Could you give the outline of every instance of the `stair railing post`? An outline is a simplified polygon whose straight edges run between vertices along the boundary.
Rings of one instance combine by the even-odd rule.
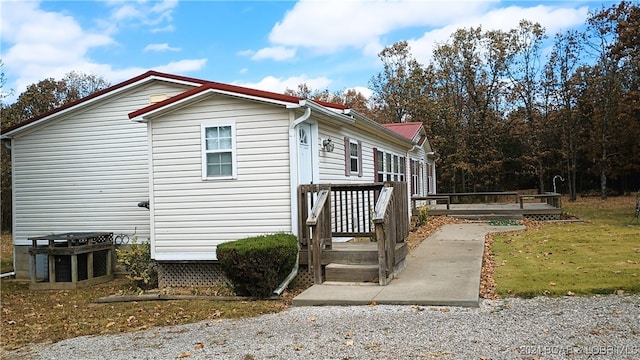
[[[323,210],[327,209],[330,211],[329,207],[325,206],[329,197],[330,191],[326,189],[323,189],[318,192],[318,196],[310,213],[306,221],[306,225],[309,227],[310,233],[310,243],[308,246],[309,251],[308,254],[309,266],[313,272],[315,284],[322,284],[322,272],[321,263],[323,243],[326,236],[322,230],[324,227],[322,221],[318,224],[319,220],[326,218],[323,213]]]
[[[375,225],[378,249],[379,285],[384,286],[388,284],[392,272],[389,271],[388,266],[388,260],[387,247],[390,240],[388,235],[390,234],[388,213],[393,193],[393,187],[385,187],[381,189],[374,211],[373,221]],[[395,246],[395,242],[394,240],[393,246]]]

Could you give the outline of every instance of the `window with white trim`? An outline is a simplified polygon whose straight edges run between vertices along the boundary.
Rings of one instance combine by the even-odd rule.
[[[385,152],[380,150],[376,150],[376,180],[380,182],[387,181],[395,181],[406,182],[405,157],[396,154]]]
[[[411,159],[410,162],[411,180],[412,190],[411,195],[424,195],[423,187],[424,181],[423,166],[421,162],[417,160]]]
[[[235,136],[235,123],[221,123],[219,124],[204,124],[201,126],[202,150],[202,175],[203,179],[229,179],[236,178],[237,174]]]
[[[353,140],[348,137],[344,137],[345,161],[345,176],[350,177],[348,176],[356,175],[359,177],[363,177],[362,158],[362,142],[358,140]]]

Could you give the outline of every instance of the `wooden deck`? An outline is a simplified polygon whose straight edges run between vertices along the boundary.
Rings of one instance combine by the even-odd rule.
[[[424,196],[412,196],[412,207],[416,215],[418,206],[425,206],[429,215],[434,216],[440,216],[444,215],[470,219],[513,218],[520,218],[525,217],[540,220],[556,220],[561,218],[564,212],[561,207],[560,195],[556,193],[532,194],[519,194],[515,192],[487,192],[483,193],[467,193],[435,194]]]
[[[547,204],[541,203],[526,203],[522,208],[517,204],[450,204],[448,210],[446,205],[427,205],[428,214],[432,216],[438,216],[445,215],[449,216],[468,217],[481,216],[486,218],[491,216],[498,217],[530,217],[534,218],[545,217],[558,217],[563,214],[563,210]]]

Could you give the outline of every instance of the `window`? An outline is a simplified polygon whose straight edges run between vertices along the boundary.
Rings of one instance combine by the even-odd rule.
[[[420,161],[411,159],[411,179],[412,195],[424,195],[423,189],[424,179],[423,171],[423,167]]]
[[[376,150],[376,181],[379,182],[384,182],[384,154],[382,151]]]
[[[349,146],[350,154],[350,171],[353,173],[358,173],[359,169],[358,155],[359,151],[358,150],[359,148],[357,143],[351,142],[350,143],[350,148]]]
[[[380,182],[387,181],[395,181],[406,182],[406,163],[405,165],[406,158],[395,154],[389,153],[376,149],[375,157],[376,165],[376,180]]]
[[[362,142],[351,139],[348,137],[344,137],[345,161],[345,176],[350,177],[348,176],[356,175],[361,178],[363,174],[362,163]]]
[[[203,125],[201,134],[202,138],[202,147],[203,179],[230,179],[236,177],[235,144],[235,124]]]

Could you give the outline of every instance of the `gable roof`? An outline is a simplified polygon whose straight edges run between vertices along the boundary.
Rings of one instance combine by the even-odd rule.
[[[258,98],[270,100],[277,102],[292,103],[297,104],[302,99],[298,97],[259,90],[233,85],[226,84],[215,82],[206,82],[200,86],[171,97],[159,102],[129,113],[129,118],[133,119],[155,111],[181,102],[188,99],[197,97],[209,92],[216,92],[237,94],[252,98]]]
[[[207,93],[212,92],[230,94],[247,98],[258,99],[262,101],[269,101],[277,103],[294,104],[298,104],[305,99],[299,97],[239,86],[215,82],[205,82],[203,85],[156,103],[130,113],[129,118],[138,121],[142,121],[139,118],[160,109],[167,108],[187,100],[196,98]],[[349,108],[345,105],[332,103],[316,100],[311,100],[315,103],[324,107],[339,110],[345,110]]]
[[[73,109],[90,104],[98,100],[129,88],[138,84],[146,82],[154,79],[158,79],[196,86],[206,83],[204,80],[154,71],[149,71],[130,79],[104,89],[91,94],[85,97],[69,103],[29,119],[13,126],[4,129],[0,129],[0,133],[3,138],[11,136],[18,131],[29,127],[33,125],[47,121],[65,113]]]
[[[423,122],[407,122],[405,123],[401,123],[381,124],[386,128],[408,139],[413,141],[423,127]]]

